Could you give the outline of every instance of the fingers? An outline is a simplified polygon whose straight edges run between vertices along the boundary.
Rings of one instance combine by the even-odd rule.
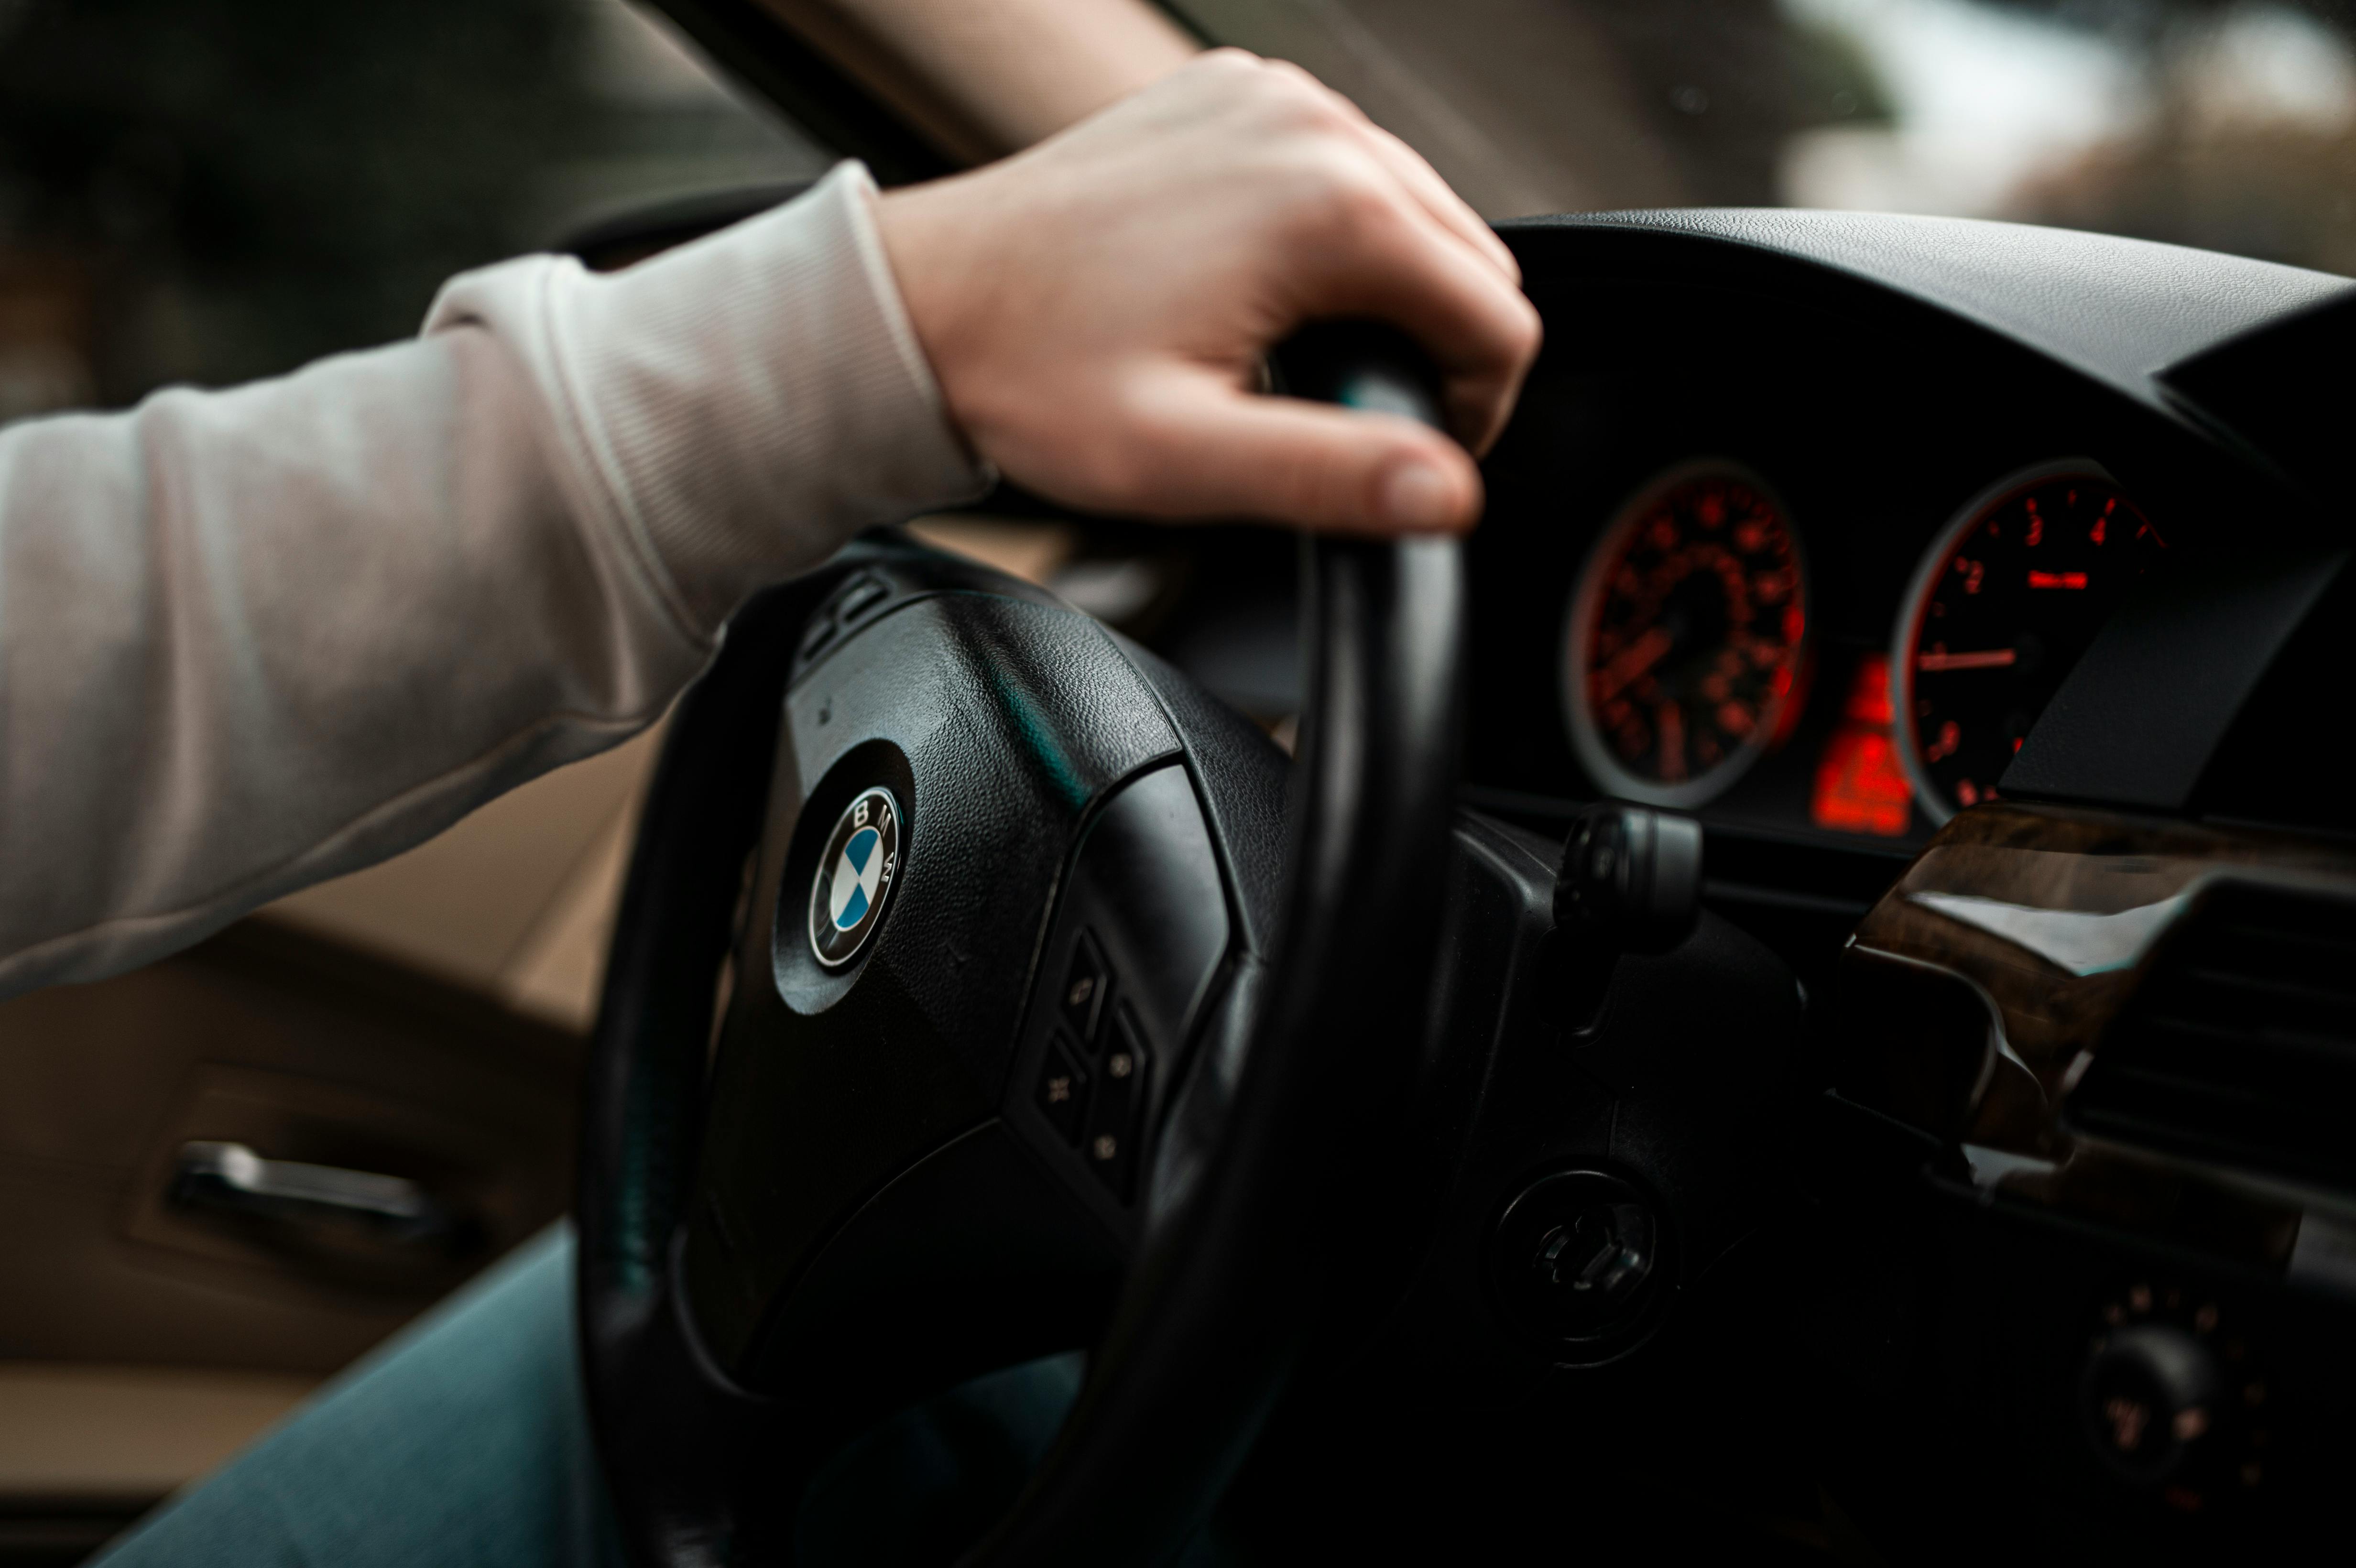
[[[1397,135],[1368,119],[1355,104],[1342,99],[1368,153],[1386,168],[1444,229],[1462,240],[1497,269],[1515,288],[1521,284],[1521,273],[1517,260],[1497,233],[1455,192],[1424,157]]]
[[[1113,483],[1127,495],[1104,499],[1126,511],[1153,517],[1247,517],[1316,530],[1386,535],[1462,531],[1477,520],[1483,495],[1479,473],[1463,449],[1437,432],[1406,418],[1244,392],[1212,371],[1166,372],[1128,400],[1136,464]]]
[[[1391,322],[1420,340],[1444,374],[1451,427],[1476,453],[1484,452],[1502,429],[1539,343],[1541,328],[1536,309],[1507,277],[1453,235],[1387,175],[1381,181],[1359,181],[1340,199],[1310,248],[1316,270],[1301,274],[1296,304],[1303,318],[1370,315]]]
[[[1494,440],[1537,347],[1539,327],[1509,252],[1425,162],[1302,71],[1221,51],[1021,156],[959,181],[885,197],[878,215],[908,309],[953,417],[979,453],[1033,491],[1084,508],[1159,517],[1250,517],[1307,528],[1386,534],[1468,528],[1482,508],[1482,482],[1472,454]],[[1245,383],[1273,344],[1309,320],[1351,316],[1385,318],[1421,341],[1440,369],[1449,425],[1465,444],[1408,420],[1252,394]]]
[[[1539,342],[1539,318],[1520,290],[1519,266],[1505,244],[1420,155],[1305,71],[1278,61],[1263,66],[1260,80],[1275,78],[1323,130],[1319,174],[1326,183],[1325,212],[1310,241],[1312,262],[1300,275],[1297,306],[1302,317],[1365,314],[1387,319],[1419,339],[1444,371],[1450,427],[1476,453],[1485,452],[1502,429]]]
[[[1497,233],[1451,188],[1420,155],[1391,133],[1368,121],[1364,131],[1370,150],[1444,229],[1467,242],[1518,288],[1522,277],[1517,260]]]

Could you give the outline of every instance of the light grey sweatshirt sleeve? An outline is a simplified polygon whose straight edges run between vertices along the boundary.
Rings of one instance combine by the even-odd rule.
[[[872,182],[851,164],[792,205],[614,275],[593,275],[567,259],[529,257],[453,280],[417,339],[227,391],[164,390],[127,413],[51,417],[0,431],[0,995],[121,971],[193,941],[277,895],[398,853],[523,780],[613,745],[649,723],[706,662],[727,617],[754,590],[819,563],[857,529],[970,496],[984,480],[952,427],[896,293],[873,221]]]

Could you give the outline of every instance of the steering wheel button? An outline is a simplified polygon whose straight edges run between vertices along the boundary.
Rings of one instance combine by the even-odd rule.
[[[889,596],[889,585],[882,579],[873,575],[862,575],[851,581],[842,592],[836,609],[836,618],[847,626],[874,608]]]
[[[833,615],[823,613],[812,616],[804,633],[798,650],[799,657],[806,660],[815,656],[831,643],[838,630],[838,623]]]
[[[1077,941],[1060,997],[1064,1019],[1090,1051],[1095,1048],[1111,976],[1094,939],[1084,932]]]
[[[1121,1203],[1130,1202],[1134,1165],[1133,1139],[1125,1132],[1102,1131],[1091,1134],[1083,1150],[1089,1168]]]
[[[1123,1005],[1116,1012],[1101,1063],[1100,1081],[1087,1120],[1085,1153],[1090,1166],[1124,1202],[1128,1200],[1148,1088],[1151,1056],[1131,1009]]]
[[[1050,1042],[1043,1062],[1035,1096],[1038,1106],[1067,1144],[1078,1144],[1086,1119],[1089,1096],[1089,1077],[1070,1043],[1060,1033]]]

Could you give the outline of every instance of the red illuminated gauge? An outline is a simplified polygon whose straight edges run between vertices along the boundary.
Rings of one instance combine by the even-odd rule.
[[[1759,478],[1735,464],[1713,461],[1672,469],[1638,494],[1606,528],[1588,559],[1572,600],[1563,655],[1564,695],[1575,751],[1592,780],[1611,795],[1658,805],[1688,808],[1711,799],[1731,784],[1775,739],[1797,677],[1807,624],[1805,574],[1790,516]]]
[[[1918,798],[1935,821],[1995,795],[1998,780],[2040,714],[2162,541],[2148,522],[2098,466],[2081,461],[2029,470],[2005,480],[1965,507],[1926,554],[1901,614],[1891,660],[1894,708],[1901,755]]]

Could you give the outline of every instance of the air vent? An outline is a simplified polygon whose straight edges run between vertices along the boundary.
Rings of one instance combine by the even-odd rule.
[[[2356,1191],[2356,901],[2229,881],[2212,888],[2156,952],[2143,981],[2104,1038],[2064,1107],[2065,1125],[2091,1136],[2258,1173]]]

